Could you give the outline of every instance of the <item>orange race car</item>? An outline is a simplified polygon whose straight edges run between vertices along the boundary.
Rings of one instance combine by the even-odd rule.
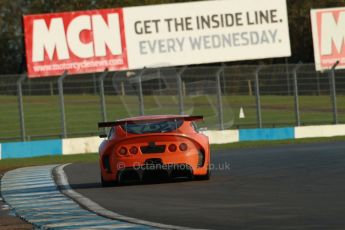
[[[153,116],[144,116],[129,118],[112,122],[102,122],[98,123],[98,128],[104,128],[111,127],[106,139],[100,145],[99,150],[102,186],[110,186],[117,183],[131,181],[142,181],[148,178],[194,178],[207,180],[210,176],[210,150],[208,137],[198,132],[195,122],[204,120],[202,116],[172,115],[157,115]]]

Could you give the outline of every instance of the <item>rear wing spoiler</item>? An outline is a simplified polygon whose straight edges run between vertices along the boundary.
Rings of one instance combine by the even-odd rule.
[[[116,126],[126,124],[130,124],[146,122],[153,121],[153,122],[158,121],[168,121],[166,120],[172,121],[179,120],[190,121],[194,121],[198,122],[199,121],[203,121],[203,116],[179,116],[181,117],[157,118],[150,119],[134,120],[122,120],[106,122],[99,122],[98,124],[98,128],[104,128]]]

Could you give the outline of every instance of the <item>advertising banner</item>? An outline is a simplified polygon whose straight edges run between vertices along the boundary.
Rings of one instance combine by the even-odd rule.
[[[287,12],[285,0],[218,0],[171,4],[166,4],[114,9],[84,11],[24,16],[25,38],[28,73],[30,77],[60,75],[66,70],[70,74],[96,72],[103,71],[106,67],[110,70],[120,70],[184,65],[234,61],[291,56]]]
[[[313,39],[314,53],[315,64],[316,70],[321,71],[329,69],[339,60],[339,64],[336,69],[345,69],[345,48],[344,44],[345,34],[345,7],[341,8],[335,8],[319,9],[311,10],[311,18]]]
[[[126,54],[126,47],[122,9],[108,9],[106,10],[97,10],[49,14],[24,16],[24,24],[27,67],[29,77],[60,75],[66,70],[70,74],[94,72],[104,71],[107,67],[109,70],[128,69],[128,62]]]
[[[124,8],[127,49],[130,68],[155,67],[233,61],[291,56],[287,12],[285,0],[226,0],[224,1],[204,1],[187,3]]]

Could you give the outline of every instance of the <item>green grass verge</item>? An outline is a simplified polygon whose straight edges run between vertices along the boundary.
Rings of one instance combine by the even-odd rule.
[[[31,158],[13,159],[8,159],[0,160],[0,173],[3,173],[9,170],[22,167],[33,166],[45,165],[52,164],[77,163],[90,163],[98,161],[98,154],[94,153],[88,154],[82,154],[59,156],[48,156]],[[283,145],[292,144],[320,143],[334,142],[339,141],[345,141],[345,136],[338,136],[340,137],[322,138],[312,138],[300,139],[288,140],[266,141],[252,141],[224,144],[211,145],[211,150],[215,151],[220,150],[246,148],[266,147]]]
[[[0,173],[2,173],[12,169],[23,167],[34,166],[45,165],[54,164],[75,163],[86,163],[97,162],[98,160],[98,154],[94,153],[90,153],[92,154],[81,154],[57,156],[47,156],[28,158],[10,159],[6,159],[0,160]]]
[[[57,94],[52,96],[23,96],[26,134],[31,139],[41,139],[45,136],[52,135],[48,138],[59,138],[62,132],[61,127],[59,102]],[[100,100],[98,95],[65,95],[66,125],[68,136],[85,136],[85,134],[93,134],[98,132],[97,123],[102,119],[100,109]],[[256,127],[256,117],[255,96],[246,96],[230,95],[232,96],[222,96],[224,125],[226,129],[233,128],[231,129]],[[291,126],[295,125],[294,104],[294,100],[293,96],[266,96],[261,96],[262,114],[262,119],[264,127],[274,127]],[[301,122],[304,124],[330,124],[332,121],[332,110],[329,96],[299,96]],[[214,95],[198,96],[184,96],[184,110],[185,114],[197,115],[204,115],[205,119],[205,125],[210,130],[219,128],[218,119],[217,97]],[[3,142],[10,138],[20,138],[20,130],[17,99],[15,96],[0,96],[0,141]],[[107,116],[108,120],[113,120],[131,116],[135,116],[139,114],[139,105],[137,96],[120,96],[106,95],[106,100]],[[177,96],[149,96],[145,95],[144,99],[145,109],[145,114],[179,114],[178,100]],[[345,96],[339,95],[337,99],[338,105],[338,115],[341,123],[345,123]],[[244,107],[245,118],[239,120],[239,112],[241,107]]]

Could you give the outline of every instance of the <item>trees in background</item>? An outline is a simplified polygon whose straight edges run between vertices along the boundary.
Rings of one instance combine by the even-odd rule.
[[[22,26],[22,15],[43,13],[84,10],[108,8],[154,4],[178,2],[186,2],[192,0],[100,0],[76,0],[72,1],[60,0],[0,0],[0,74],[20,73],[24,71],[25,62],[24,57],[24,50]],[[305,63],[309,62],[313,62],[313,50],[311,29],[310,16],[310,9],[315,8],[336,7],[345,5],[343,0],[322,0],[318,1],[300,0],[287,0],[289,21],[292,55],[288,60],[291,62],[296,62],[301,61]],[[267,59],[260,62],[274,63],[284,62],[284,59]]]
[[[301,61],[305,63],[310,62],[314,62],[313,46],[312,39],[311,25],[310,14],[310,10],[313,9],[335,7],[345,7],[345,0],[322,0],[318,1],[302,0],[287,0],[289,23],[290,35],[292,54],[288,61],[295,63]]]

